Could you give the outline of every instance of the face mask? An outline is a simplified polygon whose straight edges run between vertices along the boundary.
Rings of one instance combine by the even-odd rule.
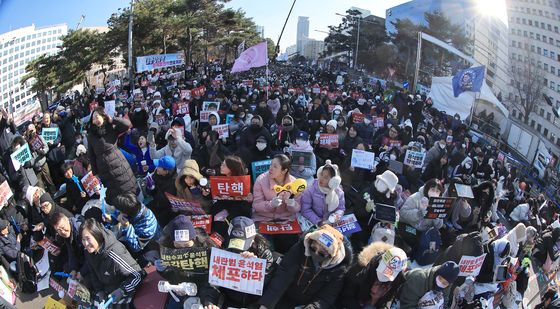
[[[470,164],[465,164],[465,168],[468,169],[470,169],[472,165]]]
[[[444,144],[439,144],[439,146],[442,150],[443,149],[447,146]]]
[[[389,156],[390,160],[396,160],[397,158],[398,157],[394,154],[392,154]]]
[[[428,195],[428,197],[439,197],[439,193],[437,191],[429,190]]]
[[[256,143],[256,146],[259,151],[263,151],[267,146],[267,144],[265,143]]]
[[[308,141],[300,139],[296,139],[296,144],[299,145],[303,145]]]
[[[320,120],[320,124],[323,125],[325,125],[327,121],[325,120]]]
[[[434,289],[438,291],[444,290],[447,287],[441,281],[440,276],[436,276],[435,280]]]
[[[141,108],[135,108],[134,111],[136,112],[140,112],[141,110]]]
[[[376,190],[381,193],[385,193],[388,189],[388,188],[384,181],[378,180],[376,180],[375,185]]]

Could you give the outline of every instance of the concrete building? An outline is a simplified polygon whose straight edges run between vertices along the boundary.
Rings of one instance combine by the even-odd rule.
[[[117,78],[125,78],[127,69],[125,62],[123,62],[123,56],[124,55],[120,54],[112,59],[114,64],[113,68],[105,72],[105,82],[107,82]],[[90,85],[94,85],[97,87],[104,87],[103,78],[103,74],[101,70],[107,69],[98,64],[93,64],[91,69],[87,72],[86,77]],[[109,27],[105,26],[100,26],[96,27],[83,27],[82,30],[89,30],[104,33],[109,31]],[[83,85],[76,85],[72,90],[79,90],[81,93],[83,90]]]
[[[541,105],[530,115],[528,129],[540,137],[541,142],[556,155],[560,154],[560,122],[554,115],[552,109],[559,109],[560,103],[560,1],[537,0],[531,1],[509,0],[505,2],[508,10],[509,38],[509,52],[511,68],[516,70],[529,66],[537,67],[537,74],[542,76],[545,87],[543,91],[551,98],[554,106],[550,107],[541,99]],[[514,107],[514,102],[520,99],[516,87],[513,85],[505,98],[512,117],[522,120],[524,115]],[[512,85],[515,78],[511,78]]]
[[[297,30],[296,45],[297,51],[301,54],[303,54],[303,49],[305,41],[309,38],[309,17],[299,16],[298,19]]]
[[[259,35],[260,37],[264,39],[265,38],[264,31],[264,26],[261,26],[257,25],[256,27],[256,31]]]
[[[317,60],[319,56],[324,50],[324,42],[319,40],[311,39],[307,39],[305,42],[303,49],[303,56],[308,59],[311,60]]]
[[[297,51],[297,45],[291,45],[286,48],[286,54],[287,52],[288,56],[290,56],[296,53]]]
[[[51,55],[58,52],[57,46],[62,45],[61,37],[67,34],[68,28],[66,24],[61,24],[42,27],[37,27],[33,25],[21,28],[0,34],[0,53],[1,57],[0,68],[0,106],[13,113],[17,124],[30,117],[28,114],[40,109],[39,101],[35,98],[35,94],[29,90],[34,80],[29,80],[26,84],[22,85],[20,83],[21,78],[27,74],[25,68],[28,63],[42,55],[46,54]]]
[[[352,6],[350,9],[352,10],[356,10],[360,12],[362,14],[361,17],[364,18],[370,16],[371,14],[372,16],[371,11],[365,9]]]
[[[393,24],[398,19],[409,19],[415,24],[428,26],[423,14],[428,13],[441,12],[453,23],[460,26],[466,35],[471,38],[474,44],[471,49],[467,51],[478,63],[486,67],[486,80],[496,96],[502,93],[503,97],[509,90],[509,79],[507,71],[508,66],[508,43],[506,39],[507,26],[496,17],[484,16],[479,12],[476,0],[459,0],[455,1],[435,0],[415,0],[387,9],[385,23],[388,33],[396,30]]]

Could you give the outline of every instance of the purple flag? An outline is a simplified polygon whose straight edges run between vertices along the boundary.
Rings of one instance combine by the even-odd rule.
[[[254,67],[258,67],[262,66],[267,65],[268,61],[267,48],[267,42],[265,41],[249,48],[242,52],[240,56],[236,60],[232,68],[231,73],[246,71]]]

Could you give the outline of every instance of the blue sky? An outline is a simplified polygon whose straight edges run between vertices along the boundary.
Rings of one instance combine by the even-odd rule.
[[[71,28],[75,28],[82,14],[86,15],[83,26],[105,26],[109,16],[119,8],[128,6],[130,1],[122,0],[0,0],[0,33],[30,25],[34,23],[38,26],[42,26],[61,23],[66,23]],[[328,25],[334,25],[339,23],[342,18],[334,13],[343,13],[352,6],[370,10],[374,15],[384,16],[387,8],[406,2],[408,0],[297,0],[281,41],[281,49],[285,50],[287,46],[295,44],[297,20],[298,16],[308,16],[310,23],[310,38],[322,39],[327,35],[313,30],[328,31]],[[241,8],[259,25],[264,26],[265,36],[272,38],[276,43],[284,21],[292,4],[292,0],[233,0],[225,5],[234,8]]]

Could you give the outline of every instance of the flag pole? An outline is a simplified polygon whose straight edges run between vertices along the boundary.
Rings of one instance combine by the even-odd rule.
[[[266,82],[267,86],[266,90],[267,96],[267,101],[269,98],[269,87],[270,89],[269,80],[269,73],[268,64],[267,62],[266,69]]]

